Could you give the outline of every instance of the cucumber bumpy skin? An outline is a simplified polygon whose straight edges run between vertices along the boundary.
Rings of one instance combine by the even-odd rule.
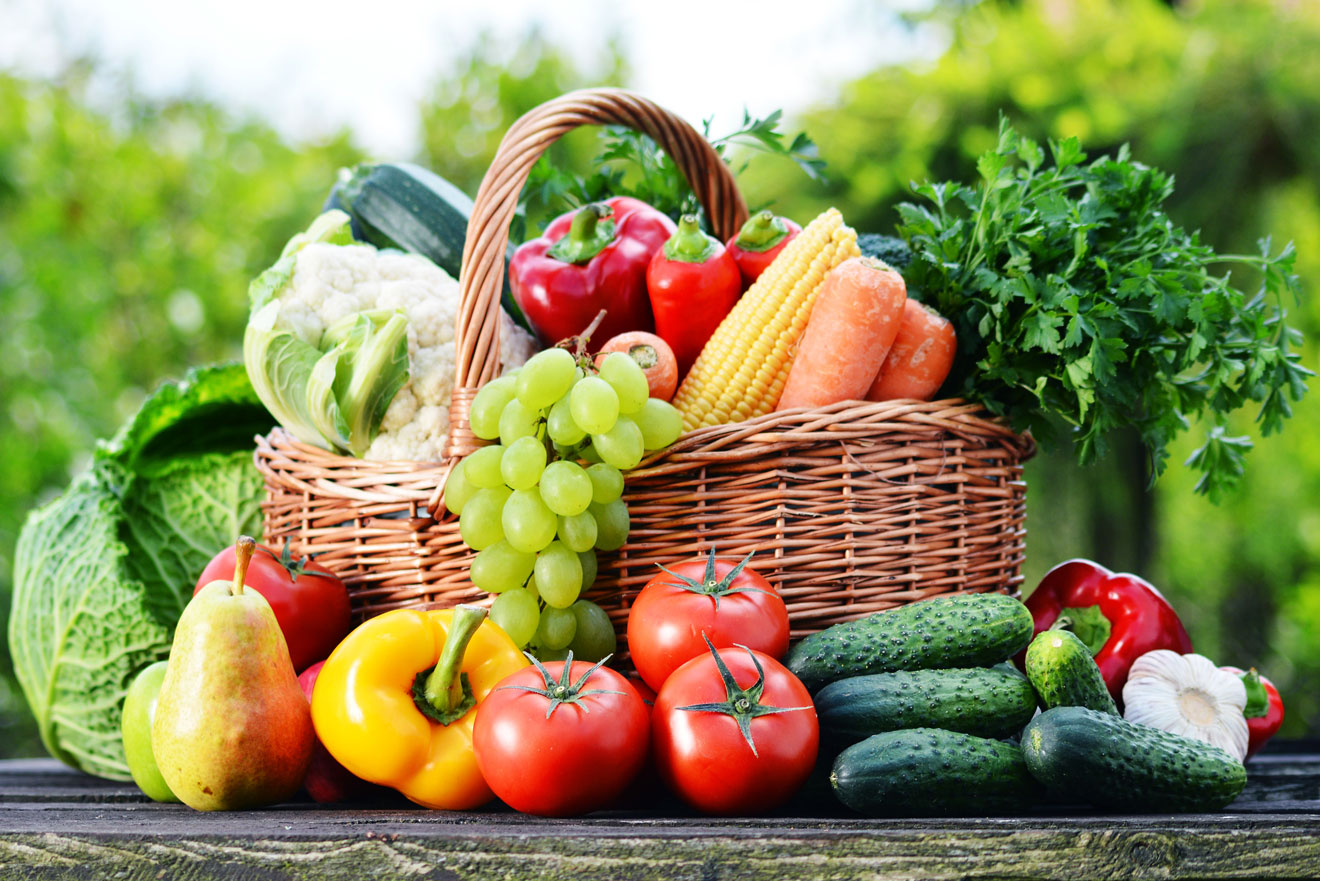
[[[904,670],[990,666],[1011,657],[1027,646],[1035,629],[1031,613],[1019,600],[1001,593],[984,593],[952,596],[920,601],[837,625],[807,637],[791,649],[784,664],[813,692],[830,682],[847,677]]]
[[[1039,803],[1044,793],[1039,783],[1031,776],[1018,748],[1012,744],[939,729],[921,728],[879,733],[846,749],[836,759],[829,779],[839,801],[855,811],[872,816],[979,816],[1020,813]]]
[[[1017,735],[1033,716],[1038,702],[1032,686],[1015,668],[984,668],[904,671],[865,675],[836,681],[823,688],[813,697],[822,732],[839,741],[855,742],[880,732],[916,728],[935,728],[995,739]]]
[[[1025,659],[1026,675],[1039,697],[1042,711],[1062,706],[1078,706],[1114,715],[1120,714],[1089,649],[1075,634],[1065,630],[1046,630],[1036,636],[1028,648]]]
[[[1246,783],[1245,767],[1222,748],[1155,728],[1128,722],[1117,716],[1080,707],[1060,707],[1045,711],[1028,725],[1022,734],[1021,751],[1030,773],[1050,791],[1071,800],[1079,799],[1096,806],[1141,812],[1203,812],[1223,809],[1239,795]]]

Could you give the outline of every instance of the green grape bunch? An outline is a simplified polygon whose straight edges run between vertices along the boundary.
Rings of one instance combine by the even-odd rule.
[[[666,401],[650,397],[644,370],[625,352],[608,353],[597,366],[584,353],[582,339],[575,339],[577,354],[562,346],[539,352],[518,369],[489,382],[475,396],[468,415],[473,434],[489,443],[455,465],[444,488],[444,503],[458,518],[463,541],[476,552],[469,575],[476,586],[494,595],[490,616],[520,646],[528,647],[542,660],[560,658],[571,650],[575,657],[595,661],[614,651],[614,628],[605,610],[580,596],[595,582],[598,552],[618,550],[627,540],[631,522],[623,496],[624,472],[636,467],[648,453],[671,445],[683,431],[680,413]]]

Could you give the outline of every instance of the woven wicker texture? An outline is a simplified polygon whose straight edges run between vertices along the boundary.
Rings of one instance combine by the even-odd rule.
[[[601,554],[598,581],[587,595],[607,609],[621,633],[631,599],[658,568],[715,547],[721,556],[738,557],[755,550],[757,569],[779,586],[788,602],[795,637],[862,614],[945,593],[1017,589],[1024,547],[1025,488],[1020,464],[1035,451],[1031,441],[988,419],[976,405],[956,401],[845,403],[826,408],[788,411],[690,432],[629,475],[625,495],[633,522],[629,542],[616,554]],[[257,442],[256,461],[267,482],[266,540],[279,544],[289,536],[297,553],[312,553],[346,579],[357,615],[365,617],[391,608],[486,599],[466,578],[471,554],[459,538],[456,519],[439,509],[440,490],[451,463],[384,463],[337,456],[296,441],[279,428]],[[471,397],[492,376],[498,360],[498,307],[508,226],[529,170],[550,143],[579,124],[623,124],[648,133],[676,157],[721,238],[732,236],[747,214],[726,166],[692,127],[647,100],[621,90],[591,90],[563,96],[530,112],[510,128],[478,192],[464,250],[457,343],[459,372],[451,419],[451,457],[464,455],[478,445],[465,420]]]

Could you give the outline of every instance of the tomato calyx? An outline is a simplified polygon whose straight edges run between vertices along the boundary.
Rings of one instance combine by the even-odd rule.
[[[675,572],[658,563],[660,569],[678,581],[665,583],[668,586],[676,587],[694,593],[711,596],[718,610],[720,597],[735,594],[752,592],[770,594],[762,588],[747,586],[733,587],[733,583],[753,557],[755,552],[751,552],[721,579],[717,580],[715,576],[715,548],[711,547],[707,558],[705,572],[700,581]]]
[[[754,652],[744,644],[734,646],[747,652],[757,672],[757,680],[746,689],[739,686],[722,658],[703,631],[703,638],[714,659],[726,690],[726,701],[676,707],[679,711],[714,712],[730,715],[736,722],[753,755],[759,757],[750,728],[751,720],[761,716],[812,709],[810,707],[776,707],[762,704],[761,700],[765,682],[764,669]]]
[[[547,720],[561,704],[580,704],[582,712],[590,712],[589,706],[581,699],[591,696],[605,694],[625,694],[617,690],[607,689],[583,689],[586,683],[613,655],[608,655],[593,665],[574,683],[571,678],[573,655],[570,649],[565,659],[560,679],[556,680],[539,660],[530,653],[524,653],[542,677],[544,688],[539,688],[527,685],[515,684],[499,686],[497,690],[511,689],[525,691],[545,697],[549,703],[546,713]]]
[[[313,557],[310,553],[300,559],[292,556],[290,542],[290,537],[286,536],[283,548],[279,557],[275,557],[274,553],[262,548],[263,552],[267,553],[283,567],[289,576],[291,583],[296,583],[298,578],[303,576],[318,577],[326,577],[325,572],[318,572],[309,568],[309,565],[313,563]]]

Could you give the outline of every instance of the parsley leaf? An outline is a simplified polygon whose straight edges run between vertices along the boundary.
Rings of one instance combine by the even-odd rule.
[[[914,253],[904,274],[909,287],[955,323],[960,348],[945,391],[979,401],[1018,430],[1031,429],[1043,445],[1053,441],[1057,424],[1067,424],[1078,460],[1090,463],[1106,453],[1106,436],[1115,429],[1134,428],[1148,449],[1152,482],[1166,466],[1169,443],[1198,419],[1210,425],[1207,440],[1185,463],[1202,474],[1196,490],[1216,500],[1239,482],[1250,440],[1225,434],[1227,415],[1251,403],[1259,404],[1257,419],[1265,435],[1279,430],[1313,374],[1299,361],[1298,332],[1286,325],[1286,303],[1301,297],[1292,244],[1275,253],[1266,239],[1256,255],[1218,255],[1193,233],[1176,226],[1161,207],[1173,191],[1172,176],[1132,159],[1128,149],[1090,161],[1075,138],[1048,144],[1048,152],[1001,119],[997,146],[979,159],[975,184],[924,182],[911,188],[919,201],[900,204],[898,232]],[[1224,266],[1260,276],[1259,288],[1249,294],[1234,286]]]

